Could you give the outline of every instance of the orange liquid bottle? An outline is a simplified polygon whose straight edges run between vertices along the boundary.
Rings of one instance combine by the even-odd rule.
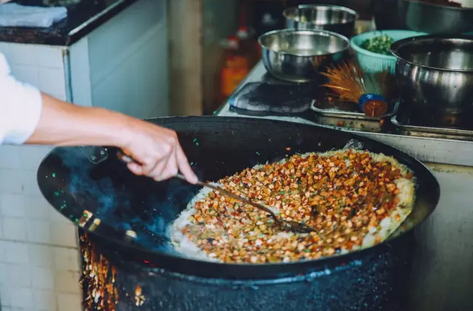
[[[222,103],[230,97],[233,92],[249,73],[250,63],[246,55],[241,49],[240,43],[237,37],[233,36],[223,41],[223,59],[220,74],[220,87],[219,102]]]

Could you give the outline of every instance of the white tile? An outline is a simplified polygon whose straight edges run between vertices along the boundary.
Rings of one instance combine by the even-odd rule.
[[[80,295],[76,294],[69,294],[59,293],[57,297],[58,307],[58,311],[78,311],[82,310],[81,301]]]
[[[28,241],[36,243],[44,243],[48,244],[51,243],[50,230],[50,224],[48,221],[40,220],[28,220],[27,222],[26,220],[27,226],[27,233]]]
[[[41,195],[41,192],[38,185],[37,180],[37,170],[35,169],[33,170],[26,170],[22,171],[23,177],[23,192],[28,195]]]
[[[77,247],[77,243],[76,239],[77,229],[73,224],[68,221],[64,220],[64,222],[54,222],[50,224],[50,230],[51,234],[50,235],[52,244],[60,246]]]
[[[11,263],[21,264],[25,264],[29,262],[29,258],[28,245],[24,243],[18,242],[3,241],[3,246],[5,249],[6,258],[6,262]]]
[[[7,281],[9,285],[10,285],[27,288],[31,287],[32,282],[31,281],[32,277],[30,269],[27,265],[21,265],[9,264],[7,270],[8,268],[7,275]]]
[[[38,63],[38,56],[41,45],[15,44],[11,44],[9,45],[2,46],[2,51],[12,66],[19,64],[30,65],[34,65]]]
[[[11,67],[13,75],[15,76],[17,80],[30,84],[36,87],[39,87],[39,80],[38,67],[29,65],[11,64]]]
[[[1,212],[2,216],[17,217],[23,217],[25,216],[24,207],[25,209],[23,196],[15,194],[4,194],[0,195],[0,204]]]
[[[50,219],[52,223],[66,223],[70,221],[66,218],[66,217],[56,210],[54,208],[50,207],[51,209]]]
[[[54,289],[54,270],[50,268],[34,267],[31,269],[32,281],[32,287],[36,289],[50,290]]]
[[[60,270],[66,270],[79,272],[80,271],[79,260],[79,251],[76,249],[59,248],[55,248],[54,250],[55,258],[55,269]]]
[[[42,67],[49,67],[54,68],[63,69],[62,52],[63,49],[58,47],[47,47],[39,49],[38,53],[39,61],[39,65]]]
[[[0,195],[5,194],[32,194],[41,195],[39,188],[36,181],[36,170],[20,170],[4,169],[0,169]]]
[[[54,292],[53,291],[39,290],[34,290],[33,293],[33,301],[35,308],[39,311],[56,311],[57,309],[57,305],[56,296]]]
[[[13,194],[0,194],[0,211],[2,216],[13,217],[25,217],[29,219],[35,219],[46,220],[55,219],[53,213],[57,213],[50,205],[41,195]]]
[[[0,50],[2,54],[4,54],[7,59],[9,59],[8,55],[13,54],[14,48],[18,47],[17,46],[16,44],[7,42],[0,42]]]
[[[22,168],[21,163],[19,156],[19,146],[15,146],[4,145],[0,146],[0,168],[9,169],[20,169]]]
[[[50,246],[38,245],[31,244],[28,246],[29,250],[29,254],[30,258],[29,259],[31,266],[36,267],[52,267],[53,265],[54,251],[54,247]]]
[[[7,284],[8,274],[7,276],[8,270],[8,265],[4,263],[0,263],[0,285]],[[0,303],[2,302],[1,299],[2,298],[0,295]]]
[[[26,216],[28,219],[51,220],[55,211],[52,206],[48,203],[44,197],[40,195],[28,195],[30,196],[23,195],[24,202],[25,206],[25,210],[27,211]]]
[[[65,78],[64,71],[59,69],[45,68],[38,68],[39,82],[39,89],[44,92],[62,100],[66,100],[66,93]]]
[[[55,280],[55,290],[60,293],[79,294],[80,292],[80,286],[79,284],[80,274],[77,272],[62,270],[56,270],[54,274]]]
[[[17,170],[5,169],[0,169],[0,194],[18,194],[23,193],[24,190],[23,183],[25,175],[23,172]]]
[[[37,170],[40,164],[43,159],[52,148],[45,146],[21,146],[21,149],[18,150],[18,157],[21,164],[21,168],[32,170]]]
[[[11,305],[12,307],[23,308],[31,310],[34,307],[33,302],[33,292],[32,288],[29,288],[12,286],[10,288],[10,295]]]
[[[27,236],[26,233],[26,229],[27,229],[25,220],[21,218],[3,217],[2,220],[2,226],[3,238],[7,240],[16,241],[26,241]]]
[[[0,286],[0,296],[2,307],[2,311],[3,311],[3,306],[10,306],[11,304],[11,294],[10,296],[11,290],[11,286],[9,285],[5,285],[5,284]]]
[[[6,250],[7,244],[7,242],[2,240],[0,240],[0,263],[8,263]]]

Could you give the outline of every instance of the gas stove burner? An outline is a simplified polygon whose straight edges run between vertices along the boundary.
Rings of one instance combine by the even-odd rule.
[[[310,84],[278,83],[275,81],[265,81],[263,82],[251,82],[247,83],[233,94],[229,100],[230,107],[237,113],[245,115],[298,115],[307,112],[317,96],[318,87]]]
[[[229,99],[230,108],[232,111],[242,115],[259,116],[268,116],[272,115],[283,116],[298,116],[303,117],[310,109],[310,105],[326,91],[316,83],[311,82],[307,83],[298,83],[283,81],[274,77],[266,72],[258,82],[249,82],[245,84],[232,95]]]

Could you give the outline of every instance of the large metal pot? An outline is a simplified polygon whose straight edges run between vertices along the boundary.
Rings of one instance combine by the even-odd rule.
[[[345,7],[333,5],[299,5],[299,6],[286,9],[283,13],[286,21],[286,29],[307,30],[325,30],[337,33],[349,38],[354,34],[355,24],[358,14],[353,10]]]
[[[291,82],[307,82],[311,81],[318,82],[322,77],[320,73],[324,71],[328,65],[338,62],[348,56],[349,40],[345,37],[336,33],[325,31],[289,30],[276,30],[262,35],[258,40],[262,50],[262,58],[265,68],[270,74],[279,79]]]
[[[379,30],[395,29],[394,30],[404,29],[440,35],[457,35],[473,31],[473,8],[462,8],[445,6],[416,1],[398,0],[372,0],[375,19],[376,27]]]
[[[93,305],[87,310],[113,310],[118,311],[141,310],[203,311],[268,310],[280,311],[349,310],[357,311],[404,310],[409,281],[409,264],[414,229],[433,211],[439,200],[439,184],[428,169],[417,160],[391,147],[367,138],[327,128],[267,120],[217,117],[181,117],[156,119],[150,122],[176,130],[180,141],[195,171],[202,180],[216,180],[260,163],[276,161],[294,153],[321,152],[343,148],[354,139],[361,143],[364,149],[392,156],[413,170],[418,182],[414,210],[405,223],[390,239],[371,248],[320,260],[272,264],[224,264],[191,259],[175,251],[169,241],[168,228],[200,189],[176,179],[158,183],[151,179],[133,175],[115,155],[116,150],[108,149],[109,157],[100,162],[89,160],[81,148],[56,148],[43,160],[38,171],[38,182],[43,195],[56,210],[81,227],[82,245],[84,302]],[[133,230],[136,235],[130,236],[127,230]],[[84,232],[90,233],[90,239],[83,236]],[[107,305],[98,308],[102,302]]]
[[[398,119],[401,123],[437,127],[455,127],[465,129],[473,129],[471,118],[473,114],[473,37],[456,37],[422,36],[405,39],[395,42],[392,46],[392,53],[397,57],[396,74],[400,97],[400,104],[398,114]]]

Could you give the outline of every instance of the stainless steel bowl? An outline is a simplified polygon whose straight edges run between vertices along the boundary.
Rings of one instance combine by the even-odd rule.
[[[286,21],[286,29],[307,30],[325,30],[335,32],[349,38],[349,37],[353,36],[355,28],[355,22],[357,18],[357,13],[353,10],[345,7],[333,5],[299,5],[299,6],[286,9],[283,13]]]
[[[259,37],[258,41],[262,49],[262,57],[264,65],[267,71],[275,77],[282,80],[293,82],[301,82],[318,81],[321,77],[320,73],[325,71],[325,68],[329,65],[339,61],[348,56],[349,40],[342,35],[326,31],[282,30],[277,30],[266,33]]]
[[[395,30],[404,29],[439,35],[459,35],[473,31],[473,8],[462,8],[445,6],[413,1],[399,0],[376,0],[372,2],[376,26],[378,30],[397,29]]]
[[[404,124],[438,127],[452,127],[466,129],[473,129],[473,123],[471,119],[473,115],[473,37],[457,37],[421,36],[397,41],[390,48],[397,59],[396,68],[396,76],[400,97],[400,104],[398,114],[398,120]]]

